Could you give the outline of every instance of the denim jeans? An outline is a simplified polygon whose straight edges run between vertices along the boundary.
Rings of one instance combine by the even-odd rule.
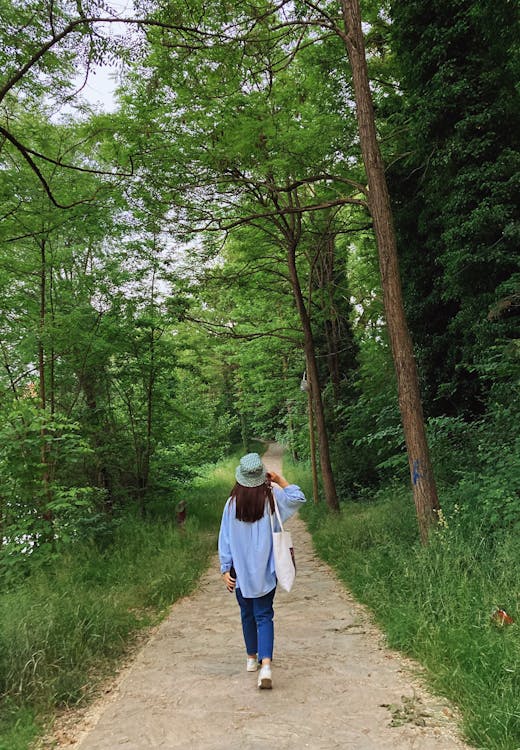
[[[240,607],[243,633],[247,652],[250,655],[258,654],[258,662],[265,658],[273,658],[274,630],[273,619],[274,615],[273,602],[276,589],[275,588],[264,596],[256,598],[244,598],[239,589],[236,589],[236,596]]]

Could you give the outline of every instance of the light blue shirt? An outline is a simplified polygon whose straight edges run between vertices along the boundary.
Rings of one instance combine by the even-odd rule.
[[[233,564],[237,577],[236,586],[245,598],[258,598],[270,592],[276,585],[276,579],[272,547],[272,535],[269,506],[267,502],[263,517],[254,522],[237,521],[235,514],[235,502],[231,503],[229,498],[224,508],[221,524],[218,544],[221,569],[221,573],[229,571]],[[283,489],[277,486],[273,487],[281,518],[283,523],[297,511],[299,506],[307,500],[298,486],[293,484]],[[275,517],[275,529],[278,523]]]

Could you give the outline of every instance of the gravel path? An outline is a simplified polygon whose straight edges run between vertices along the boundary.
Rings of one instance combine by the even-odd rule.
[[[350,597],[328,566],[315,557],[309,535],[298,517],[289,522],[295,545],[298,568],[297,580],[291,593],[277,592],[275,600],[275,648],[272,691],[257,690],[255,674],[246,673],[238,605],[222,584],[216,557],[193,595],[177,602],[105,699],[94,706],[82,721],[82,737],[64,739],[60,747],[87,750],[282,750],[386,750],[449,750],[468,747],[457,738],[452,710],[444,702],[427,695],[413,675],[417,667],[385,648],[379,631],[371,624],[363,608]],[[264,457],[267,466],[280,472],[282,456],[278,446],[270,446]]]

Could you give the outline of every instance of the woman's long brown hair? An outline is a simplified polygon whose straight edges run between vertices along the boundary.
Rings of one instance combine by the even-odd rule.
[[[246,487],[238,483],[235,484],[231,493],[231,500],[235,502],[237,520],[248,522],[255,522],[264,516],[266,502],[269,502],[271,513],[274,513],[274,503],[271,485],[267,482],[257,487]]]

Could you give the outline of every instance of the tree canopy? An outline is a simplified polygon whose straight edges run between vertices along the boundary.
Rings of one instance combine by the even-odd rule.
[[[0,83],[1,309],[1,403],[4,440],[0,461],[5,479],[0,512],[3,552],[52,547],[95,532],[134,504],[144,517],[156,507],[175,507],[180,488],[205,463],[256,437],[281,440],[299,459],[309,458],[309,430],[316,430],[324,497],[334,511],[345,497],[363,498],[377,484],[410,473],[414,495],[431,474],[426,443],[414,443],[422,418],[419,390],[408,405],[408,382],[415,369],[404,313],[397,338],[393,317],[401,277],[434,460],[488,423],[492,456],[501,444],[508,454],[514,442],[518,295],[516,182],[518,178],[518,12],[512,3],[465,2],[445,5],[365,3],[360,8],[377,156],[366,148],[354,36],[357,3],[139,2],[122,18],[109,4],[36,1],[21,5],[2,2],[2,79]],[[121,67],[116,110],[109,114],[90,107],[76,81],[109,61]],[[389,288],[379,210],[383,202],[371,170],[378,159],[380,180],[387,178],[397,237],[395,285]],[[418,512],[424,539],[438,507],[434,492]],[[433,466],[441,482],[454,480],[450,461]]]

